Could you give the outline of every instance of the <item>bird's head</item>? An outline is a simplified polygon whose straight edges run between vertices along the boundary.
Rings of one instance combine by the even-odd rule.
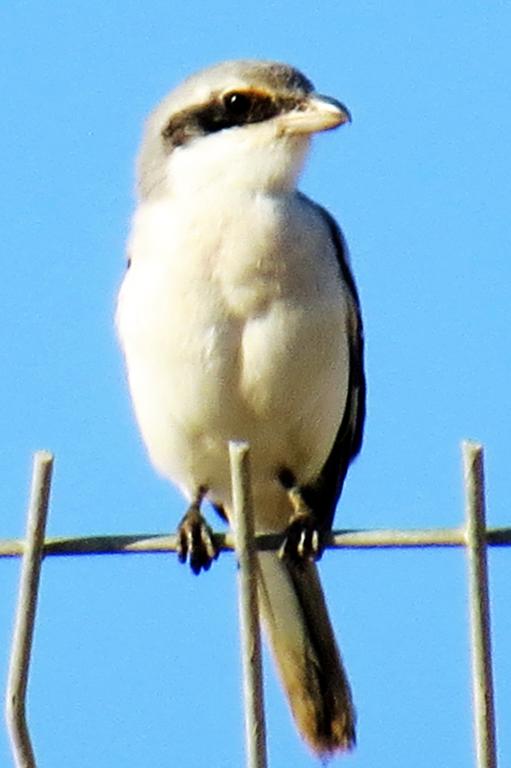
[[[138,187],[141,198],[186,192],[192,194],[206,188],[212,191],[220,182],[225,190],[230,186],[251,190],[284,190],[294,187],[313,133],[334,128],[350,120],[349,112],[339,101],[316,93],[310,81],[299,71],[285,64],[261,61],[228,61],[202,71],[186,80],[166,97],[148,119],[138,161]]]

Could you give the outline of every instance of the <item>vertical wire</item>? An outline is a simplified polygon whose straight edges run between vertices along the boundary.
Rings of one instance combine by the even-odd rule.
[[[237,442],[230,442],[229,446],[235,526],[236,551],[239,564],[239,607],[243,676],[245,723],[245,737],[247,768],[266,768],[267,764],[261,644],[257,590],[257,558],[254,534],[255,530],[250,480],[249,447],[247,443]]]
[[[36,763],[26,720],[26,696],[41,566],[43,555],[44,539],[49,500],[53,462],[53,455],[42,451],[34,455],[31,491],[18,598],[7,683],[6,714],[7,727],[11,741],[14,763],[17,768],[36,768]]]
[[[489,592],[484,487],[483,446],[469,442],[463,442],[462,446],[464,471],[466,526],[466,541],[468,562],[471,644],[473,687],[474,730],[477,764],[477,768],[497,768],[495,716],[493,687]]]

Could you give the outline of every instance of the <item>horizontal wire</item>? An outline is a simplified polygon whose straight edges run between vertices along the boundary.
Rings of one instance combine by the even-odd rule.
[[[341,530],[333,531],[327,539],[326,549],[345,549],[458,547],[466,546],[466,535],[465,528],[414,529]],[[177,547],[177,535],[143,534],[108,535],[46,538],[44,545],[44,556],[102,555],[111,554],[151,554],[175,552]],[[511,546],[511,527],[497,528],[486,528],[486,541],[488,546]],[[256,545],[259,551],[277,550],[283,542],[284,534],[257,534]],[[20,557],[24,551],[24,540],[19,539],[0,540],[0,557]],[[214,538],[219,550],[234,551],[234,536],[230,533],[215,533]]]

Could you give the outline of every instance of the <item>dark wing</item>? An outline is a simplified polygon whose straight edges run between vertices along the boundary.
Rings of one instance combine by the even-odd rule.
[[[325,209],[306,198],[308,203],[312,204],[328,225],[335,248],[342,278],[348,289],[350,300],[350,314],[347,331],[349,339],[349,375],[347,399],[342,420],[330,453],[316,481],[302,489],[304,499],[314,512],[318,522],[325,531],[331,529],[337,503],[341,493],[349,465],[361,449],[366,408],[366,386],[364,368],[364,348],[363,327],[358,293],[348,260],[348,249],[341,231],[336,221]]]

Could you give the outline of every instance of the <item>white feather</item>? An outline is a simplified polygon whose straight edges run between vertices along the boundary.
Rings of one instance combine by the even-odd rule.
[[[315,478],[329,454],[343,413],[348,382],[347,300],[327,227],[315,209],[296,194],[255,194],[237,190],[219,198],[206,189],[202,198],[167,197],[142,203],[135,215],[129,247],[131,262],[119,296],[117,323],[127,362],[130,387],[140,428],[154,464],[191,498],[201,484],[209,487],[211,499],[230,507],[227,446],[228,439],[246,439],[252,446],[255,496],[264,502],[265,515],[257,517],[260,527],[283,528],[290,510],[275,475],[284,465],[294,471],[302,484]]]

